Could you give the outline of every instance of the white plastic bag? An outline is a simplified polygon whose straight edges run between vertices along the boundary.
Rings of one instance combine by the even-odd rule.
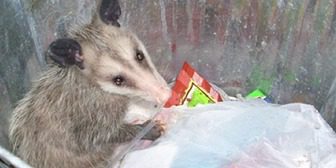
[[[317,168],[332,168],[336,167],[336,137],[334,132],[321,117],[313,106],[303,104],[275,105],[265,103],[258,101],[250,101],[246,102],[225,102],[216,104],[200,106],[193,108],[179,108],[173,109],[177,116],[177,122],[171,125],[167,130],[166,134],[149,147],[145,149],[133,151],[127,154],[121,163],[121,167],[126,168],[158,168],[227,168]]]

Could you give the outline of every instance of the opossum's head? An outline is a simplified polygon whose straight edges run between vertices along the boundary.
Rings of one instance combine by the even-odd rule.
[[[100,7],[99,13],[91,24],[87,25],[79,30],[70,33],[70,39],[58,39],[51,44],[48,51],[48,55],[57,63],[64,68],[71,66],[77,66],[83,74],[97,84],[103,90],[110,93],[124,95],[131,97],[140,97],[147,100],[163,104],[170,96],[171,92],[166,82],[158,72],[154,66],[149,55],[141,41],[135,35],[128,31],[121,28],[118,19],[120,15],[120,8],[117,0],[103,0]]]

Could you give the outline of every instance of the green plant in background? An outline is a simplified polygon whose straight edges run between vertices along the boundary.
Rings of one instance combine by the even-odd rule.
[[[291,71],[290,70],[286,70],[284,73],[283,78],[288,84],[293,85],[296,83],[296,78],[295,74]]]
[[[266,95],[269,95],[273,85],[275,79],[279,77],[279,74],[276,73],[274,69],[272,72],[268,72],[260,67],[261,66],[255,66],[251,74],[247,84],[248,84],[248,88],[250,88],[250,90],[255,89],[259,90],[258,89]],[[293,85],[297,82],[296,79],[296,75],[291,70],[287,69],[280,74],[282,76],[283,82],[287,82],[285,83],[289,85]]]
[[[315,17],[314,23],[315,21],[314,27],[315,31],[318,35],[321,35],[326,32],[325,31],[329,30],[327,28],[328,20],[330,20],[331,19],[333,14],[334,6],[333,2],[329,0],[320,0],[319,2],[318,0],[319,5],[317,5],[315,9],[317,11],[314,13]],[[319,37],[321,36],[317,36]]]
[[[311,85],[312,86],[316,88],[322,87],[321,86],[321,77],[319,76],[314,76],[312,79],[311,83],[310,81]]]
[[[248,81],[248,88],[255,89],[259,89],[266,93],[267,94],[269,94],[272,87],[273,82],[275,78],[275,73],[265,73],[265,71],[259,66],[255,66],[252,72]]]

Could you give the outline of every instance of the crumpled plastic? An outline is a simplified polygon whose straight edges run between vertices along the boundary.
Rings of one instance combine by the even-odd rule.
[[[336,137],[335,133],[332,129],[322,118],[316,109],[310,105],[295,103],[297,104],[278,105],[270,104],[257,100],[251,101],[227,101],[210,105],[200,105],[194,108],[179,107],[166,109],[175,114],[175,122],[168,125],[167,132],[150,146],[144,149],[136,150],[129,152],[120,163],[120,167],[127,168],[201,168],[317,168],[332,168],[336,167]]]

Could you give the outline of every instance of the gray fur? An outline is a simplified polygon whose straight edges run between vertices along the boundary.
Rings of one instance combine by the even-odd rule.
[[[10,139],[15,153],[34,167],[62,167],[66,168],[87,167],[103,167],[107,164],[106,160],[110,157],[115,147],[124,142],[130,141],[141,128],[136,125],[129,125],[121,122],[127,107],[128,98],[123,96],[114,95],[103,91],[82,75],[76,67],[72,67],[68,69],[61,69],[57,67],[53,67],[45,73],[41,79],[37,82],[29,93],[19,102],[18,106],[13,113],[14,115],[11,121],[10,130]]]

